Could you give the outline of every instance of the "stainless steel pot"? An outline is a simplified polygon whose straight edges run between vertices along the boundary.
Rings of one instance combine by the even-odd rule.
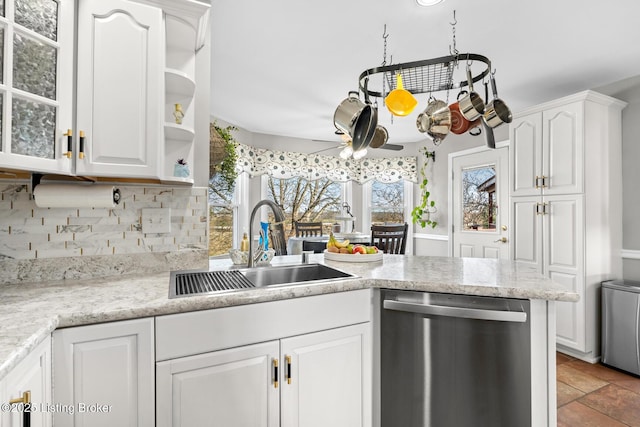
[[[372,139],[369,145],[372,148],[379,148],[385,145],[388,139],[388,132],[385,127],[381,126],[382,125],[377,125]]]
[[[473,91],[473,80],[470,68],[467,66],[467,80],[469,88],[469,93],[458,101],[460,112],[467,120],[471,122],[483,115],[485,108],[485,104],[480,95]]]
[[[484,120],[489,127],[494,128],[504,123],[512,123],[512,114],[509,108],[502,100],[498,98],[494,75],[491,72],[490,79],[493,95],[492,101],[488,104],[483,116]]]
[[[349,92],[349,96],[341,102],[334,112],[334,126],[352,138],[356,135],[362,136],[367,132],[370,124],[372,111],[371,105],[363,103],[358,97],[358,92]]]
[[[362,148],[366,148],[374,134],[377,123],[377,112],[370,104],[362,102],[358,97],[358,92],[349,92],[349,96],[341,102],[335,111],[334,116],[334,126],[352,138],[353,150],[356,151]]]
[[[432,98],[430,98],[427,108],[423,112],[419,114],[416,121],[416,125],[419,131],[423,133],[427,133],[433,140],[437,144],[447,136],[451,128],[451,112],[446,102]]]

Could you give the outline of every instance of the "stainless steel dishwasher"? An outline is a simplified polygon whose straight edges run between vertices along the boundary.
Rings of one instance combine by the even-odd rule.
[[[531,425],[531,345],[530,341],[529,300],[523,300],[382,289],[381,294],[381,360],[381,427],[523,427]]]

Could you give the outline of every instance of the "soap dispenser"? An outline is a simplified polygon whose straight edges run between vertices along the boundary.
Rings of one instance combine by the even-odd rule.
[[[240,251],[244,252],[248,252],[249,248],[249,242],[248,237],[246,231],[243,235],[243,237],[240,246]]]

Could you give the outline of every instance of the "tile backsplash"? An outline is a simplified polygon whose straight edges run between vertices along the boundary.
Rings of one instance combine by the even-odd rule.
[[[38,208],[34,202],[27,182],[0,182],[0,266],[4,272],[0,278],[0,284],[27,281],[81,277],[142,272],[164,271],[168,269],[205,267],[208,259],[207,188],[117,185],[121,193],[121,202],[115,208]]]

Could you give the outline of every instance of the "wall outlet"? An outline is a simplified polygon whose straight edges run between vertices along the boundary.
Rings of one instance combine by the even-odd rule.
[[[171,208],[146,208],[142,210],[142,232],[146,234],[156,234],[171,233]]]

